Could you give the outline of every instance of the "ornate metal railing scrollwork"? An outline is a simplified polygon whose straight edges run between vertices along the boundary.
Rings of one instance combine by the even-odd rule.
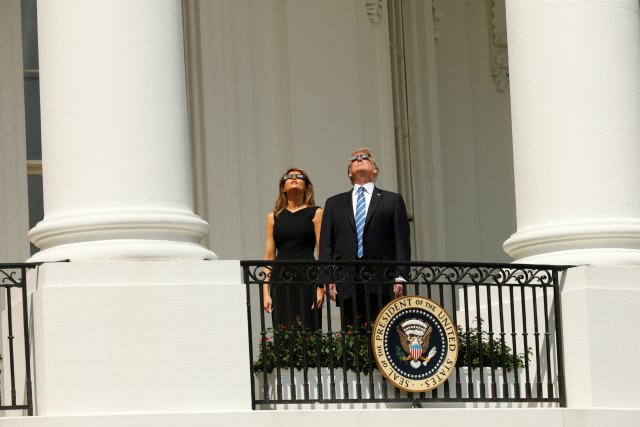
[[[301,404],[382,403],[436,404],[456,402],[462,404],[513,403],[566,406],[559,283],[561,275],[569,266],[515,264],[407,262],[383,261],[241,261],[248,302],[250,367],[253,408],[291,403]],[[404,295],[417,295],[429,298],[444,308],[457,328],[459,351],[455,371],[442,386],[426,392],[410,393],[393,388],[378,373],[370,345],[372,330],[370,322],[363,320],[361,324],[345,326],[343,309],[326,298],[315,329],[308,329],[308,323],[275,324],[270,313],[263,311],[263,287],[270,283],[319,286],[330,284],[371,287],[377,289],[391,289],[394,283],[404,283]]]

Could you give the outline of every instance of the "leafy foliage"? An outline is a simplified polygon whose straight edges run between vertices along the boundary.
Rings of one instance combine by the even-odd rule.
[[[459,350],[456,366],[476,368],[481,367],[503,368],[510,372],[516,366],[520,368],[525,367],[525,353],[514,354],[512,348],[506,344],[506,338],[496,334],[493,336],[482,328],[482,318],[476,321],[478,326],[469,328],[467,332],[459,325],[457,330],[459,339]],[[528,347],[527,355],[531,355],[532,351]]]
[[[292,326],[282,325],[277,328],[268,328],[260,342],[259,355],[252,367],[254,372],[272,372],[278,365],[283,369],[293,369],[301,370],[308,368],[326,367],[343,368],[347,370],[366,374],[372,369],[378,369],[370,351],[370,332],[366,323],[356,328],[350,326],[346,333],[303,330],[301,322],[299,318]],[[493,337],[486,331],[482,329],[480,319],[478,327],[470,328],[466,333],[462,327],[458,325],[459,349],[456,366],[476,368],[481,366],[485,367],[504,368],[510,372],[515,366],[524,367],[525,355],[521,353],[514,356],[512,348],[499,338]],[[527,349],[527,354],[531,354],[531,349]]]
[[[349,326],[345,335],[338,332],[309,331],[302,328],[301,322],[299,318],[291,328],[283,324],[278,329],[268,328],[265,337],[261,340],[259,357],[253,364],[253,372],[260,372],[266,370],[269,374],[279,365],[282,369],[293,368],[298,369],[322,367],[346,368],[346,370],[367,374],[371,368],[375,368],[375,363],[370,353],[370,337],[366,323],[356,328]]]

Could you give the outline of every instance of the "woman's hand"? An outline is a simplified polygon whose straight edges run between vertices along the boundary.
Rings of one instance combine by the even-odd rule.
[[[265,294],[267,295],[263,295],[263,308],[267,313],[271,313],[273,309],[272,306],[272,300],[270,296],[271,295]]]
[[[325,290],[324,286],[319,286],[318,288],[317,286],[316,297],[316,302],[315,306],[320,310],[323,308],[325,295]],[[312,309],[314,309],[314,306],[312,306]]]

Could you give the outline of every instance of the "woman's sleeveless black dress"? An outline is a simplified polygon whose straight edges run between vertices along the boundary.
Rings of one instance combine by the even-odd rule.
[[[296,325],[298,317],[305,329],[314,330],[320,327],[320,316],[315,320],[317,310],[312,310],[316,297],[316,284],[304,284],[296,280],[304,277],[304,266],[294,266],[275,269],[272,273],[270,289],[273,307],[272,318],[274,326],[281,325]],[[318,208],[316,205],[293,212],[284,209],[278,216],[274,217],[274,225],[273,236],[276,247],[276,260],[306,260],[313,261],[316,241],[313,219]]]

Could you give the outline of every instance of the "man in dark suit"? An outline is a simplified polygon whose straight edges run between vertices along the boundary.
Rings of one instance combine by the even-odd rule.
[[[328,198],[325,204],[321,229],[319,252],[319,259],[323,261],[344,260],[365,260],[410,261],[410,245],[409,228],[405,203],[400,194],[378,189],[374,184],[378,174],[378,169],[372,151],[367,147],[356,150],[349,158],[348,175],[353,185],[353,190]],[[355,283],[329,284],[329,297],[338,303],[341,308],[343,329],[347,326],[374,320],[380,310],[394,297],[403,296],[403,281],[399,276],[393,285],[379,286],[358,280],[358,272],[353,272],[345,277],[354,277]]]

